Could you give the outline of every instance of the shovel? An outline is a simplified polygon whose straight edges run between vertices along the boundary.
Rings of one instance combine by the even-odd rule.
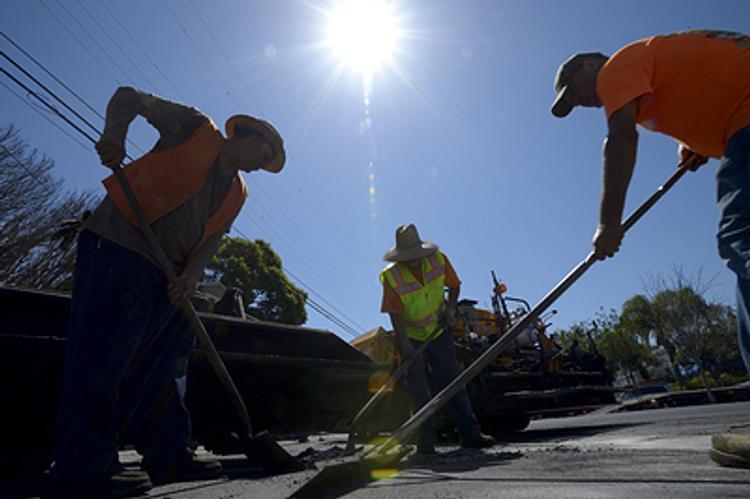
[[[598,260],[592,251],[573,269],[535,306],[449,384],[429,401],[387,439],[367,452],[355,463],[346,463],[336,464],[326,467],[294,493],[292,497],[318,497],[331,485],[340,486],[345,481],[343,475],[350,475],[352,479],[359,480],[360,487],[376,478],[373,472],[384,465],[383,461],[390,455],[399,455],[392,450],[402,446],[424,421],[433,415],[459,391],[475,377],[512,341],[522,332],[589,269]],[[622,226],[624,232],[631,228],[688,170],[681,162],[677,170],[640,206],[626,219]],[[384,464],[390,464],[396,462],[394,458]]]
[[[237,437],[244,453],[252,462],[260,464],[269,471],[278,472],[302,470],[304,466],[279,445],[266,430],[253,435],[248,411],[235,384],[232,379],[205,328],[188,298],[184,298],[179,301],[179,306],[185,314],[191,328],[196,334],[209,362],[236,411],[241,427]],[[159,265],[170,283],[176,282],[177,277],[172,265],[150,226],[131,187],[120,166],[115,166],[112,170],[139,221],[140,227]]]
[[[346,446],[343,455],[351,455],[355,449],[354,439],[356,430],[360,422],[372,409],[379,400],[389,391],[388,386],[394,386],[403,377],[414,362],[420,357],[432,340],[441,334],[448,331],[447,326],[439,326],[434,329],[422,342],[412,358],[404,360],[394,373],[383,383],[375,394],[367,401],[354,418],[350,426],[350,430]]]

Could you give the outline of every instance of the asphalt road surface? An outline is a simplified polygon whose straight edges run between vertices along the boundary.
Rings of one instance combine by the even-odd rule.
[[[358,488],[353,484],[346,484],[337,490],[329,489],[327,497],[395,499],[424,498],[674,498],[735,497],[750,498],[750,470],[719,467],[708,456],[711,434],[727,430],[732,425],[750,422],[750,402],[653,410],[619,414],[593,415],[536,421],[526,430],[486,450],[463,450],[455,446],[438,446],[440,455],[427,461],[415,458],[408,468],[391,477],[377,480]],[[285,498],[316,473],[315,469],[285,475],[268,477],[245,465],[241,456],[221,457],[227,471],[227,480],[173,484],[153,489],[149,497],[192,498]],[[345,444],[346,435],[313,436],[307,443],[283,443],[294,455],[304,451],[321,456],[336,456]],[[135,466],[135,455],[122,453],[123,460]],[[318,470],[327,461],[317,461]],[[33,493],[34,487],[25,491]]]

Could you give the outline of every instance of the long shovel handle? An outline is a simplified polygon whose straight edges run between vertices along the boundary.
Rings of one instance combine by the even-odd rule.
[[[380,445],[370,450],[366,455],[370,455],[388,450],[394,446],[404,442],[421,424],[438,410],[475,377],[517,336],[530,325],[532,321],[542,313],[574,283],[597,261],[593,250],[554,287],[550,292],[517,323],[500,338],[449,384],[429,401],[386,440]],[[681,163],[675,173],[666,181],[640,206],[630,215],[622,225],[624,231],[628,230],[688,171]]]
[[[248,411],[243,400],[205,328],[189,299],[186,297],[180,300],[179,305],[185,314],[191,328],[195,333],[205,353],[209,363],[218,377],[238,415],[244,432],[249,436],[253,435]],[[112,170],[129,203],[139,222],[141,230],[146,239],[157,262],[166,276],[169,283],[176,283],[177,276],[172,265],[152,229],[129,183],[120,166],[115,166]]]
[[[387,391],[388,385],[394,385],[401,379],[416,360],[420,357],[432,340],[440,334],[445,334],[450,330],[446,327],[438,327],[429,334],[422,342],[416,351],[414,356],[404,361],[390,377],[380,386],[378,390],[366,403],[357,414],[350,425],[350,430],[347,443],[347,450],[350,450],[353,446],[355,431],[361,420],[382,397]]]

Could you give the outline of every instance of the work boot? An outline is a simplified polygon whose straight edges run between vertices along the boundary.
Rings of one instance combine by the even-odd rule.
[[[712,438],[712,448],[710,452],[711,459],[723,466],[731,467],[750,468],[750,431],[750,424],[744,424],[735,428],[739,431],[732,431],[715,435]]]
[[[470,448],[479,449],[491,447],[496,443],[493,437],[485,434],[478,430],[477,431],[467,435],[462,435],[460,439],[460,444],[462,448]]]
[[[147,472],[151,479],[153,485],[161,485],[174,482],[180,482],[217,479],[223,476],[223,472],[222,467],[219,461],[208,458],[198,458],[188,451],[176,457],[168,460],[144,458],[141,464],[141,468]]]
[[[51,482],[48,492],[44,497],[48,499],[60,499],[105,498],[110,499],[130,497],[137,497],[145,495],[153,486],[148,474],[139,470],[126,470],[118,464],[113,475],[102,481],[97,483],[67,479],[63,479]]]

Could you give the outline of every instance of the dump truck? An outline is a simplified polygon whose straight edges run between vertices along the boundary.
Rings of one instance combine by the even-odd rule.
[[[592,339],[587,350],[560,347],[548,334],[549,318],[556,312],[552,311],[548,315],[533,319],[531,327],[521,333],[467,388],[475,413],[484,431],[498,438],[525,429],[533,418],[580,414],[615,403],[616,389],[604,358],[598,352]],[[526,300],[507,295],[507,286],[498,281],[493,271],[492,310],[477,308],[477,301],[467,299],[459,300],[456,319],[450,326],[460,365],[468,366],[517,321],[532,309]],[[387,373],[393,372],[400,361],[397,351],[395,334],[383,328],[376,328],[350,342],[380,366],[381,379],[387,379]],[[389,427],[395,427],[405,419],[410,411],[404,385],[397,385],[382,403],[385,409],[375,410],[363,425],[362,439]],[[450,426],[444,417],[438,425],[444,435],[452,433]]]
[[[334,334],[324,330],[249,320],[222,314],[198,312],[236,384],[249,411],[255,431],[267,430],[277,436],[296,436],[318,432],[346,432],[351,418],[368,398],[367,386],[376,366],[373,361]],[[69,294],[0,286],[0,390],[3,400],[0,416],[0,475],[11,476],[43,470],[49,463],[54,440],[54,429],[63,380],[70,298]],[[242,453],[232,433],[238,428],[236,413],[200,349],[196,348],[191,356],[187,380],[186,404],[192,416],[194,440],[206,448],[220,454]]]

